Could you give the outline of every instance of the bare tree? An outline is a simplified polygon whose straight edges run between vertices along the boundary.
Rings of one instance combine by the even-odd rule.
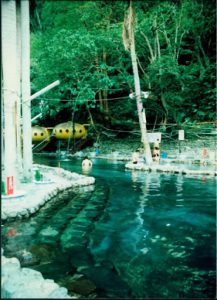
[[[139,119],[141,134],[141,140],[143,144],[146,161],[149,164],[153,162],[150,147],[148,140],[147,130],[146,125],[146,117],[145,110],[142,103],[141,94],[140,82],[138,69],[136,52],[135,45],[134,29],[135,23],[135,14],[132,5],[132,1],[130,1],[130,4],[127,12],[124,19],[123,28],[123,36],[122,34],[124,46],[126,50],[130,50],[132,64],[134,77],[135,94],[137,106],[138,115]]]

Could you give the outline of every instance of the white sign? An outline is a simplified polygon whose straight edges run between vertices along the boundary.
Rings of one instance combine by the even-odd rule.
[[[150,93],[151,92],[142,92],[142,90],[140,96],[144,97],[146,99],[149,97]],[[135,92],[132,93],[128,96],[132,99],[136,98],[136,96]]]
[[[141,93],[144,97],[146,99],[149,97],[150,93],[151,92],[141,92]]]
[[[161,140],[161,133],[159,132],[155,132],[157,133],[150,133],[146,134],[148,135],[148,141],[151,143],[159,142],[160,144]]]
[[[180,140],[184,140],[184,130],[179,130],[178,133],[178,139]]]

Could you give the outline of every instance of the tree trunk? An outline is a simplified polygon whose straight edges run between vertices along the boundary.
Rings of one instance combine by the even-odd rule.
[[[165,112],[165,117],[163,122],[166,126],[168,114],[168,107],[167,109],[168,106],[166,101],[165,96],[163,92],[161,92],[161,101],[163,108]],[[161,78],[160,79],[161,81]]]
[[[100,111],[103,110],[103,105],[102,94],[101,90],[98,91],[99,99],[100,107]],[[98,73],[99,71],[99,60],[98,53],[95,60],[96,62],[96,67]],[[99,75],[96,76],[99,78]]]
[[[150,147],[148,140],[147,130],[146,125],[146,117],[145,110],[142,103],[141,96],[140,81],[139,77],[137,61],[136,56],[135,45],[134,32],[132,35],[132,39],[130,48],[132,65],[133,69],[134,78],[134,82],[136,98],[138,114],[141,132],[141,140],[144,146],[144,150],[146,161],[147,164],[153,163]]]
[[[108,96],[107,90],[103,90],[103,95],[104,109],[106,113],[107,115],[109,111],[107,96]],[[106,59],[107,57],[105,48],[103,48],[103,63],[106,64]],[[105,75],[106,77],[107,75],[107,71],[105,68],[103,71]]]
[[[126,49],[130,49],[132,65],[134,77],[134,83],[136,99],[138,115],[139,119],[141,134],[141,140],[143,144],[146,161],[147,164],[153,163],[150,147],[148,140],[147,130],[146,125],[146,117],[145,110],[142,103],[141,96],[140,82],[137,61],[135,45],[134,28],[134,18],[132,5],[132,1],[130,1],[130,4],[127,18],[125,18],[123,32],[123,41],[125,48]]]

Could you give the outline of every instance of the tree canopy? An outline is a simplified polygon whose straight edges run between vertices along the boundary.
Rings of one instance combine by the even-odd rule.
[[[137,121],[136,102],[128,96],[134,91],[133,76],[130,54],[124,48],[122,40],[122,29],[124,17],[129,2],[123,1],[36,1],[31,2],[31,72],[32,94],[57,79],[61,81],[60,85],[38,99],[32,100],[33,114],[43,113],[43,123],[50,126],[59,122],[71,120],[73,114],[76,121],[87,123],[91,115],[96,122],[111,127],[132,128]],[[142,91],[150,91],[150,97],[144,100],[148,124],[157,123],[165,124],[169,122],[178,124],[191,121],[213,121],[216,115],[215,86],[215,2],[202,0],[156,1],[133,1],[136,17],[135,38],[137,55]]]

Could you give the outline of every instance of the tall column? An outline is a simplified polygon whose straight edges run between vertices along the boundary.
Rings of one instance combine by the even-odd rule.
[[[21,92],[21,13],[20,2],[23,0],[16,0],[16,6],[17,26],[17,56],[18,68],[17,66],[19,84],[18,89],[19,96],[16,109],[17,111],[16,123],[17,141],[17,162],[19,177],[21,178],[23,172],[22,157],[22,145],[21,126],[21,98],[20,100]]]
[[[2,181],[5,181],[4,175],[5,163],[4,165],[5,159],[5,126],[4,107],[4,92],[2,87],[1,92],[1,100],[2,98],[1,105],[1,128],[2,132],[1,137],[1,161],[2,177]],[[3,67],[2,65],[1,70],[2,86],[3,88]]]
[[[18,79],[17,66],[16,43],[16,2],[13,0],[1,0],[2,16],[2,58],[3,92],[3,127],[4,125],[3,132],[4,143],[3,180],[5,180],[8,176],[11,180],[13,176],[15,184],[18,180],[16,165],[16,105],[18,100],[19,94],[17,89],[19,84]]]
[[[29,2],[29,0],[21,1],[21,69],[22,83],[21,87],[22,95],[22,107],[23,129],[23,175],[25,182],[32,182],[32,166],[33,162],[32,147],[32,141],[31,118],[31,112],[30,91],[30,32],[29,9]]]

